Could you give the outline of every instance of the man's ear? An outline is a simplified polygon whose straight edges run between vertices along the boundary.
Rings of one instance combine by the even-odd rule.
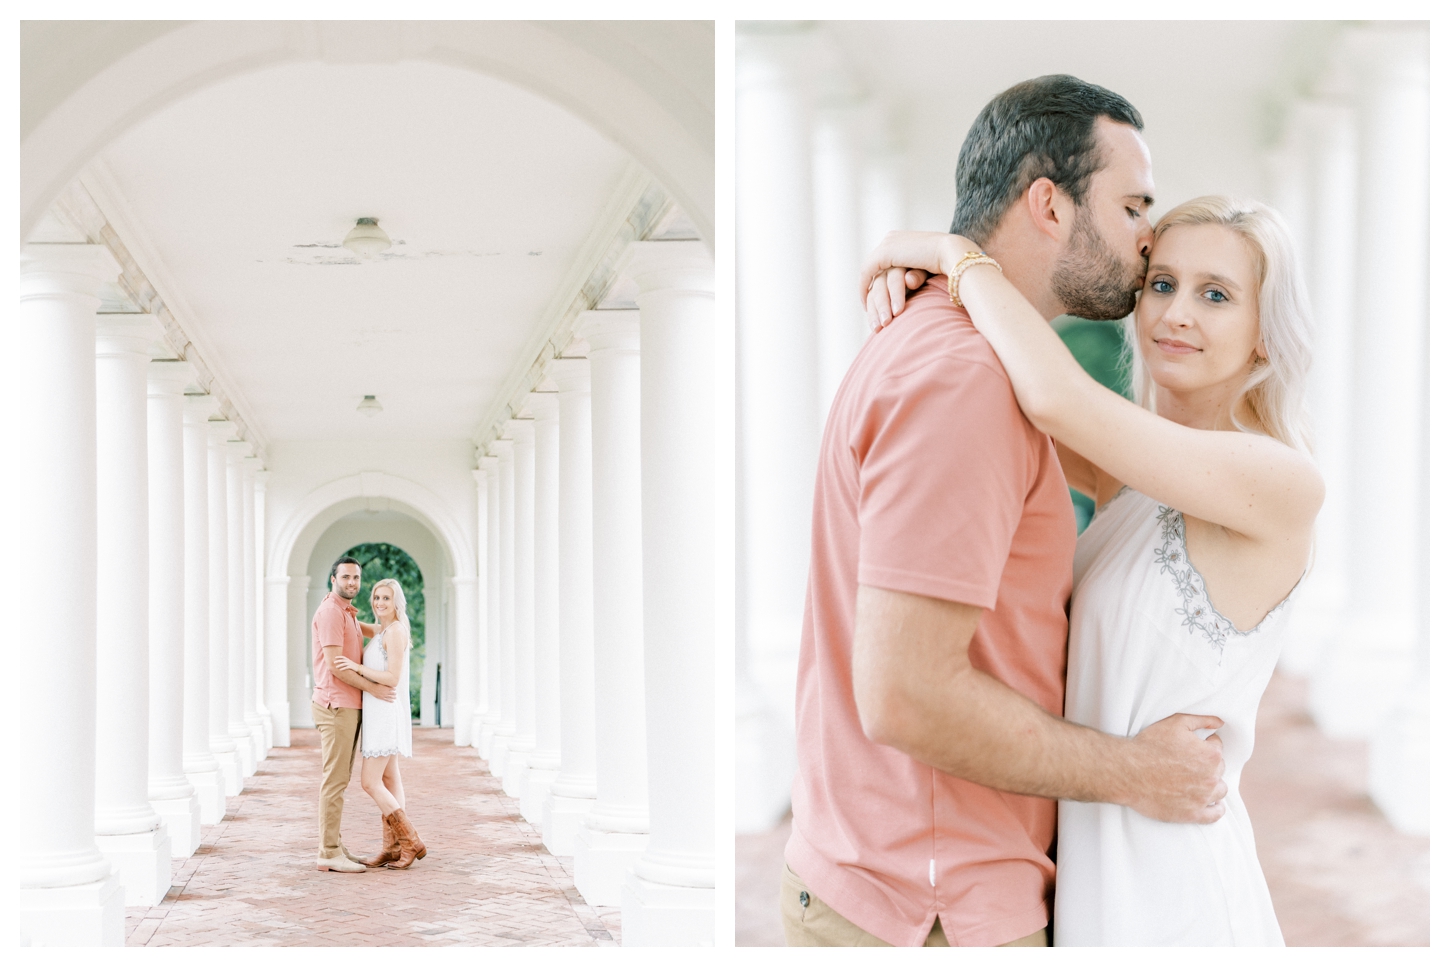
[[[1073,209],[1071,200],[1047,177],[1038,177],[1028,188],[1025,194],[1027,209],[1034,226],[1045,235],[1059,243],[1066,241]]]

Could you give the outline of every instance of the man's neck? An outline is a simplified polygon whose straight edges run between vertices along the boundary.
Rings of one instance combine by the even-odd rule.
[[[1043,317],[1050,321],[1064,313],[1065,309],[1053,290],[1051,279],[1055,253],[1043,246],[1041,239],[1034,233],[1014,230],[1014,226],[1004,223],[992,236],[989,242],[982,243],[982,249],[1001,265],[1003,273]]]

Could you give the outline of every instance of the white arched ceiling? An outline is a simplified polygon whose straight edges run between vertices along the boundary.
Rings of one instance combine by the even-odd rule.
[[[392,511],[407,515],[422,524],[436,539],[444,557],[442,564],[446,575],[459,578],[476,578],[473,545],[441,499],[420,485],[406,479],[382,473],[364,473],[340,478],[312,491],[287,518],[269,545],[266,573],[268,577],[308,574],[309,560],[321,536],[336,522],[359,511]]]
[[[111,142],[164,107],[228,78],[287,63],[386,64],[415,61],[452,66],[500,78],[556,103],[620,145],[668,189],[709,245],[713,245],[714,36],[712,22],[202,22],[49,22],[21,23],[21,240],[27,238],[53,199]]]

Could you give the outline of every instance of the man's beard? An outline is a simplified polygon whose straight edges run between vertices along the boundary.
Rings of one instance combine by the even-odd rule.
[[[1080,208],[1081,216],[1075,223],[1065,251],[1054,268],[1050,285],[1067,313],[1088,320],[1118,320],[1127,316],[1135,309],[1135,294],[1146,271],[1147,259],[1129,261],[1116,258],[1104,243],[1087,208]]]
[[[360,590],[360,588],[349,594],[343,589],[339,588],[336,592],[339,596],[345,600],[350,601],[356,597]]]

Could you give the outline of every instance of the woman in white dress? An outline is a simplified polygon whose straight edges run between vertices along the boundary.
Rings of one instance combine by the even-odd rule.
[[[901,309],[904,267],[959,275],[959,299],[1008,372],[1023,414],[1054,439],[1070,485],[1097,500],[1098,513],[1079,541],[1074,563],[1065,706],[1066,719],[1127,737],[1169,714],[1186,712],[1220,717],[1227,793],[1213,808],[1219,818],[1206,825],[1155,821],[1120,805],[1062,801],[1059,812],[1054,938],[1057,945],[1283,945],[1239,788],[1241,772],[1252,751],[1257,708],[1278,657],[1287,603],[1308,565],[1324,485],[1309,453],[1304,397],[1309,360],[1307,302],[1283,221],[1266,206],[1207,196],[1181,205],[1158,222],[1144,285],[1135,310],[1134,373],[1137,406],[1092,380],[1038,312],[987,260],[961,259],[980,248],[960,236],[894,232],[868,260],[869,303],[884,318]]]
[[[411,649],[410,627],[403,590],[395,579],[382,579],[373,586],[371,603],[379,632],[365,646],[362,666],[340,656],[334,661],[339,668],[356,672],[372,681],[395,688],[395,701],[386,702],[364,692],[360,744],[362,758],[361,785],[381,809],[384,847],[379,855],[363,862],[365,866],[405,869],[426,854],[426,849],[404,811],[405,801],[399,758],[412,756],[408,653]]]

